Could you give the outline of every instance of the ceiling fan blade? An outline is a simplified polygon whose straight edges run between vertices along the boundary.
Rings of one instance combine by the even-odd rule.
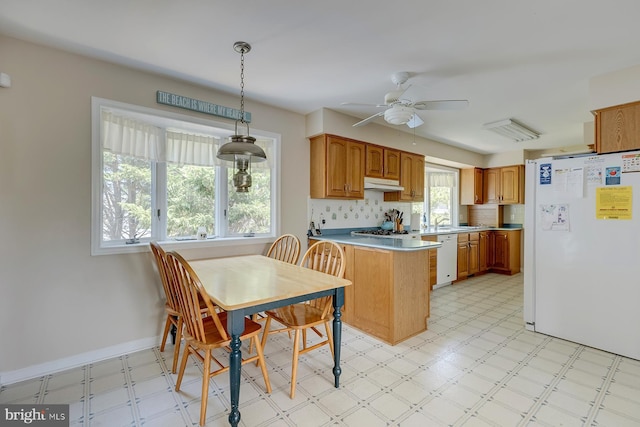
[[[353,127],[358,127],[364,125],[378,117],[384,115],[384,111],[377,113],[359,122],[354,124]]]
[[[407,122],[407,126],[410,128],[414,128],[424,124],[424,122],[418,115],[414,113],[410,120]]]
[[[389,107],[385,104],[377,104],[359,103],[347,102],[343,102],[339,105],[346,106],[363,106],[374,107],[378,108]]]
[[[456,110],[466,108],[469,104],[469,100],[437,100],[433,101],[421,101],[417,102],[413,105],[415,109],[422,110]]]

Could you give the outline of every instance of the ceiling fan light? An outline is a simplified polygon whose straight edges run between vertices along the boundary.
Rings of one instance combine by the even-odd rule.
[[[414,113],[413,108],[400,105],[395,105],[385,111],[384,116],[385,120],[389,123],[394,125],[398,125],[405,124],[411,119]]]

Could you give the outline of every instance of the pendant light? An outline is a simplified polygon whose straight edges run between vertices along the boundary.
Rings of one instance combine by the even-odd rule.
[[[241,54],[241,86],[240,118],[235,123],[235,134],[229,138],[229,142],[220,147],[217,153],[217,158],[228,161],[234,162],[234,168],[233,183],[237,192],[248,192],[252,184],[251,175],[251,162],[261,162],[266,160],[266,154],[259,146],[255,144],[256,138],[249,136],[249,124],[245,121],[244,106],[244,54],[251,50],[251,46],[245,42],[239,41],[234,44],[234,50]],[[247,135],[240,135],[238,132],[238,123],[246,125]]]

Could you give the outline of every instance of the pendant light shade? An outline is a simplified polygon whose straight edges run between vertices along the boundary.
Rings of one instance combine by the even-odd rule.
[[[256,138],[249,136],[249,124],[245,121],[244,106],[244,54],[250,51],[251,47],[247,42],[236,42],[234,45],[234,50],[241,54],[241,98],[240,119],[235,122],[235,134],[229,138],[229,142],[220,147],[217,153],[217,158],[228,161],[234,162],[234,168],[233,183],[237,192],[248,192],[252,184],[251,175],[251,163],[266,161],[267,156],[262,148],[255,144]],[[240,135],[238,131],[238,122],[245,124],[247,131],[246,135]]]
[[[228,161],[236,161],[237,156],[250,156],[250,162],[261,162],[266,160],[266,155],[262,148],[255,144],[256,139],[248,135],[238,135],[236,130],[236,135],[232,135],[229,139],[230,141],[222,146],[220,148],[217,153],[217,158]]]

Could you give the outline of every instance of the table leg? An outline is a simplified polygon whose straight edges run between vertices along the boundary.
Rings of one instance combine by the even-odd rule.
[[[340,361],[341,339],[342,324],[341,317],[341,308],[344,303],[344,288],[337,288],[333,300],[334,315],[333,326],[334,354],[334,366],[333,370],[334,376],[335,387],[339,389],[339,378],[341,374]]]
[[[241,345],[240,337],[244,329],[244,314],[242,310],[228,312],[227,323],[228,331],[231,335],[229,363],[230,368],[229,372],[230,386],[231,411],[228,419],[231,426],[237,427],[241,417],[239,409],[240,379],[241,381],[241,362],[242,358],[240,349]]]

